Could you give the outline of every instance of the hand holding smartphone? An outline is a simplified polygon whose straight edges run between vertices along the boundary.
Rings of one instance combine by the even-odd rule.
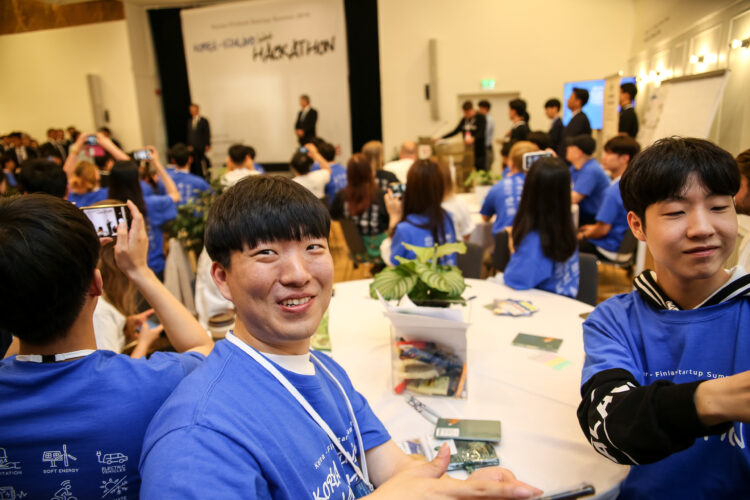
[[[121,220],[126,220],[129,229],[132,221],[130,212],[125,204],[118,204],[116,205],[103,205],[84,207],[82,209],[84,213],[92,223],[99,237],[108,237],[115,238],[117,235],[117,226]]]

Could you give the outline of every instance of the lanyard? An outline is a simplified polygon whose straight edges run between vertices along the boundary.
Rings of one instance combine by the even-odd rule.
[[[355,414],[348,397],[342,386],[335,377],[311,351],[311,357],[334,382],[343,396],[356,434],[362,468],[358,467],[352,456],[346,451],[335,434],[323,419],[291,382],[266,358],[256,350],[239,339],[230,332],[224,338],[238,347],[251,357],[277,379],[297,401],[328,436],[331,441],[350,464],[357,475],[372,492],[374,488],[369,480],[362,439]]]
[[[84,350],[81,350],[51,355],[40,355],[36,354],[18,355],[16,356],[16,360],[40,363],[51,363],[60,362],[75,358],[84,357],[96,351],[88,348]]]

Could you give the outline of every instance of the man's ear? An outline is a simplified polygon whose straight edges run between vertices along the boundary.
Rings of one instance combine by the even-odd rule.
[[[641,241],[646,242],[645,227],[641,218],[636,214],[632,211],[629,211],[627,215],[627,220],[630,228],[636,238]]]
[[[92,296],[96,296],[97,297],[102,295],[103,291],[103,280],[99,269],[95,269],[94,275],[91,281],[90,286],[88,290],[88,294]]]
[[[211,268],[210,272],[213,279],[223,297],[230,301],[233,301],[229,287],[227,282],[228,272],[221,264],[217,262],[213,262]]]

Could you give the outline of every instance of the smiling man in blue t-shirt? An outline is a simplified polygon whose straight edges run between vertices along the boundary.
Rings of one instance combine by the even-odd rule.
[[[465,481],[442,477],[448,464],[447,446],[432,463],[406,456],[392,440],[362,395],[356,391],[342,367],[326,354],[310,352],[310,340],[330,302],[333,282],[333,265],[327,239],[331,225],[327,208],[304,186],[279,176],[248,176],[223,192],[211,208],[206,227],[206,248],[213,261],[211,274],[223,296],[234,303],[238,315],[235,328],[196,372],[179,386],[155,416],[146,434],[140,468],[143,478],[141,499],[256,498],[261,499],[358,498],[372,493],[370,499],[434,498],[441,492],[444,498],[497,498],[529,498],[533,489],[513,479],[511,472],[485,468]]]
[[[579,204],[579,226],[595,223],[595,217],[604,198],[605,192],[611,181],[597,160],[592,157],[596,147],[596,142],[590,135],[584,134],[567,139],[566,160],[571,163],[570,172],[572,188],[571,193],[571,202]]]
[[[640,145],[632,138],[625,136],[616,136],[608,141],[605,145],[602,157],[602,166],[609,172],[613,179],[611,185],[606,189],[604,199],[597,213],[595,223],[586,225],[579,228],[578,237],[580,241],[579,249],[584,252],[600,254],[610,260],[629,258],[631,256],[618,256],[618,251],[628,228],[627,215],[620,192],[620,178],[640,150]]]
[[[653,257],[654,271],[646,270],[635,279],[636,291],[614,297],[599,305],[583,324],[585,356],[578,418],[582,429],[594,448],[612,461],[633,466],[621,488],[619,499],[664,498],[750,498],[750,434],[745,426],[750,420],[750,277],[740,265],[729,271],[723,265],[736,246],[737,218],[732,198],[740,187],[740,175],[735,161],[728,152],[702,139],[665,138],[640,153],[621,178],[621,190],[630,228],[638,240],[645,241]]]

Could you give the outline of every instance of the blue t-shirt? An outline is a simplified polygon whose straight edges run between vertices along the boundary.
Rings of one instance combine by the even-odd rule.
[[[542,249],[539,235],[537,231],[531,231],[524,238],[511,257],[504,271],[503,275],[504,283],[512,288],[521,290],[536,288],[558,294],[575,298],[578,292],[579,278],[579,259],[577,249],[569,259],[564,262],[556,262],[544,255]]]
[[[182,206],[193,200],[197,194],[211,189],[209,183],[203,178],[192,173],[179,171],[175,169],[167,169],[167,173],[173,179],[180,194],[180,200],[177,204],[177,206]]]
[[[604,237],[596,239],[588,239],[591,243],[608,251],[617,252],[622,242],[625,233],[628,228],[627,217],[627,212],[624,207],[619,186],[619,179],[606,188],[604,199],[596,215],[596,220],[611,225],[610,231]]]
[[[219,342],[203,365],[181,384],[157,413],[146,433],[140,467],[143,480],[141,499],[254,498],[252,499],[351,498],[349,482],[358,479],[346,460],[341,458],[325,432],[317,425],[294,397],[267,371],[238,347],[225,340]],[[288,371],[272,362],[327,423],[349,453],[358,457],[357,441],[346,405],[335,383],[316,366],[314,375],[302,375]],[[353,387],[343,368],[324,354],[315,353],[342,385],[352,405],[366,451],[387,442],[390,437],[365,400]]]
[[[572,190],[584,196],[583,200],[579,204],[580,218],[591,218],[595,216],[604,198],[605,191],[610,184],[610,179],[596,160],[592,157],[582,166],[580,170],[570,165],[570,173],[572,186]]]
[[[0,361],[0,441],[5,461],[0,467],[0,497],[9,498],[50,499],[60,490],[80,499],[139,499],[140,480],[138,464],[143,438],[150,420],[179,382],[206,358],[200,353],[154,353],[150,358],[134,359],[109,351],[97,351],[79,360],[55,363],[40,363],[16,360],[15,356]]]
[[[480,213],[488,217],[496,216],[492,229],[492,234],[494,235],[512,225],[519,205],[525,179],[525,174],[522,172],[500,179],[489,191],[481,208]]]
[[[177,214],[177,206],[169,195],[144,195],[144,200],[147,212],[147,223],[146,228],[149,239],[148,260],[148,265],[155,273],[159,273],[163,271],[165,266],[165,256],[163,250],[163,238],[161,226],[165,223],[176,218]]]
[[[156,190],[150,183],[144,180],[140,180],[141,189],[142,189],[143,196],[152,195],[156,194],[157,195],[167,195],[166,188],[160,178],[157,182]]]
[[[329,208],[332,204],[336,193],[346,187],[348,182],[347,177],[346,167],[338,163],[330,163],[331,173],[330,181],[324,186],[324,192],[327,197]],[[320,170],[321,168],[319,163],[315,162],[311,168],[310,171]]]
[[[261,174],[265,174],[266,172],[264,168],[261,164],[257,163],[254,162],[253,165],[254,165],[254,169],[260,173]]]
[[[646,303],[639,291],[616,296],[600,304],[583,324],[583,338],[586,355],[582,377],[582,384],[601,371],[612,369],[625,369],[643,386],[659,380],[681,383],[724,377],[750,370],[750,300],[746,297],[740,297],[712,306],[690,310],[658,310]],[[750,433],[743,423],[736,423],[728,433],[697,439],[691,447],[652,464],[632,466],[620,492],[620,499],[658,498],[750,498]]]
[[[107,188],[100,188],[100,189],[83,194],[77,194],[70,191],[66,199],[78,207],[86,207],[103,200],[107,199],[109,195]]]
[[[445,236],[445,241],[435,242],[432,235],[432,231],[418,226],[425,225],[428,221],[427,216],[415,214],[408,215],[406,220],[398,223],[394,232],[391,243],[391,263],[395,266],[400,263],[394,257],[399,256],[409,259],[417,258],[414,252],[405,248],[401,243],[407,243],[415,246],[426,247],[433,247],[435,243],[441,244],[446,243],[453,243],[456,241],[453,223],[451,216],[445,211],[444,225],[443,229]],[[439,264],[446,265],[457,265],[457,260],[456,253],[445,256],[439,259]]]

